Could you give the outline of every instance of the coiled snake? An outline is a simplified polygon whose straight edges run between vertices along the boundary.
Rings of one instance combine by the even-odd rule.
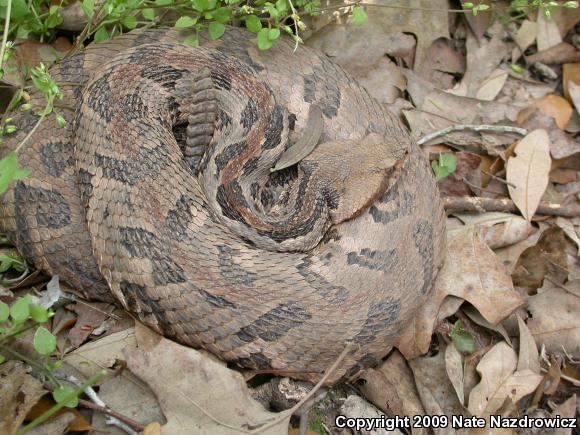
[[[0,225],[31,263],[99,299],[110,299],[111,292],[124,307],[157,331],[184,344],[207,349],[223,359],[246,367],[316,381],[350,342],[354,346],[328,381],[335,382],[383,358],[428,295],[444,256],[444,215],[431,170],[399,121],[372,98],[339,67],[315,51],[283,41],[267,52],[258,52],[251,34],[231,28],[220,41],[204,42],[202,49],[181,45],[184,35],[175,30],[156,29],[132,32],[69,57],[50,71],[65,94],[67,128],[58,129],[51,118],[43,120],[21,152],[21,165],[33,172],[29,178],[17,182],[1,201]],[[21,127],[8,146],[14,148],[38,121],[37,115],[21,114],[14,121]]]

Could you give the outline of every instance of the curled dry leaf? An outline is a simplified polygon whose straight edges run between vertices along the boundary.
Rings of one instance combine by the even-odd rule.
[[[570,220],[562,217],[557,217],[556,223],[564,232],[568,238],[576,244],[578,251],[579,256],[580,254],[580,239],[577,234],[573,224]]]
[[[477,225],[483,227],[483,232],[485,235],[485,240],[489,247],[493,249],[501,248],[512,245],[526,239],[536,231],[532,224],[520,216],[507,213],[495,212],[490,212],[481,214],[453,214],[467,225]]]
[[[217,435],[246,432],[267,423],[277,421],[274,425],[260,432],[264,434],[287,434],[290,415],[286,414],[281,418],[275,413],[268,412],[257,402],[253,400],[241,374],[225,367],[223,363],[217,362],[198,351],[178,344],[162,337],[137,322],[135,330],[137,343],[126,347],[123,352],[130,370],[149,385],[155,393],[168,422],[161,430],[165,433],[209,433]]]
[[[512,184],[508,187],[511,198],[527,220],[531,221],[549,182],[549,173],[551,165],[549,138],[546,130],[535,130],[527,135],[518,145],[515,150],[516,156],[509,159],[507,163],[507,181]]]
[[[481,417],[495,413],[504,403],[508,398],[515,404],[524,396],[533,392],[542,380],[541,376],[528,369],[515,372],[517,364],[517,357],[515,352],[506,342],[500,342],[487,352],[478,364],[477,369],[481,376],[481,382],[470,391],[468,409],[473,415]]]
[[[519,307],[523,302],[519,295],[514,291],[510,275],[497,257],[485,243],[480,232],[473,227],[469,227],[448,234],[446,260],[434,285],[434,294],[422,308],[414,320],[403,332],[397,346],[407,359],[424,353],[428,350],[435,321],[443,300],[448,296],[454,296],[465,300],[472,304],[491,324],[496,325]]]

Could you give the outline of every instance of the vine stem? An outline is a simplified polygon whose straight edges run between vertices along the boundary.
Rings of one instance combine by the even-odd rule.
[[[13,357],[18,359],[35,368],[45,374],[54,386],[58,388],[60,384],[54,375],[48,370],[43,366],[25,355],[19,352],[14,350],[9,347],[4,345],[0,345],[0,348],[3,352],[11,354]]]
[[[11,17],[11,10],[12,0],[8,0],[6,8],[6,15],[3,36],[0,51],[0,71],[2,68],[4,59],[4,55],[6,47],[9,30],[10,19]]]
[[[76,390],[67,395],[61,402],[56,404],[51,408],[39,416],[26,426],[17,432],[17,435],[22,435],[39,426],[61,409],[73,398],[77,398],[89,387],[96,384],[98,382],[105,376],[106,372],[104,371],[100,371],[83,384]]]

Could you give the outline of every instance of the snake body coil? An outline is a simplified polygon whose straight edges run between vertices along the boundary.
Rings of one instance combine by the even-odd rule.
[[[334,382],[380,360],[427,297],[444,256],[444,215],[431,170],[397,119],[376,102],[340,68],[315,51],[300,47],[294,55],[292,44],[284,40],[267,53],[258,52],[249,34],[232,28],[221,39],[193,49],[179,43],[185,36],[174,30],[155,29],[131,33],[88,49],[67,59],[50,71],[65,93],[65,104],[74,108],[67,116],[68,128],[59,130],[48,118],[34,131],[20,158],[33,175],[16,183],[1,201],[0,225],[31,263],[97,298],[108,300],[111,294],[146,324],[183,344],[207,349],[223,359],[250,368],[317,381],[349,342],[355,344],[329,380]],[[9,144],[14,148],[38,121],[36,115],[24,114],[15,119],[21,129]],[[303,150],[309,144],[319,143],[311,153]]]

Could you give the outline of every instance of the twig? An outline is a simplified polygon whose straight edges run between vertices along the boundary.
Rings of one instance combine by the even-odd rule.
[[[132,428],[135,427],[134,423],[140,428],[136,427],[140,432],[145,428],[138,423],[126,417],[119,418],[120,415],[110,410],[105,403],[97,394],[93,388],[89,386],[84,392],[99,408],[98,410],[108,415],[105,417],[106,424],[117,427],[130,435],[138,435],[138,433]],[[57,373],[57,377],[70,383],[76,386],[82,383],[74,376],[59,372]],[[110,411],[108,413],[104,410]]]
[[[481,213],[493,211],[508,212],[518,212],[518,209],[511,199],[498,199],[478,197],[443,197],[443,202],[445,209],[449,212],[472,212]],[[539,204],[535,214],[541,215],[571,217],[576,217],[580,216],[580,206],[576,205],[565,205],[553,203],[544,203]]]
[[[37,122],[34,126],[26,136],[19,144],[14,151],[17,154],[19,151],[34,133],[40,125],[45,118],[45,116],[44,115],[39,118]]]
[[[116,418],[121,421],[129,425],[134,429],[141,432],[145,429],[145,426],[128,417],[121,414],[108,408],[109,407],[99,405],[95,403],[83,399],[79,399],[79,405],[85,408],[97,411],[111,416]]]
[[[304,398],[291,408],[281,413],[273,420],[251,431],[250,433],[255,434],[260,433],[273,426],[295,413],[302,405],[312,398],[315,393],[320,389],[344,359],[353,346],[352,344],[347,344],[344,350],[330,368],[326,372],[322,378]]]
[[[509,126],[485,125],[457,124],[459,125],[453,125],[438,131],[428,134],[416,142],[420,147],[434,139],[448,134],[454,132],[469,130],[477,132],[511,133],[514,133],[523,136],[527,135],[527,129]]]
[[[486,175],[487,175],[493,179],[497,180],[497,181],[507,185],[513,188],[517,188],[517,186],[512,183],[508,182],[508,181],[489,172],[485,170],[482,170],[482,173]]]

